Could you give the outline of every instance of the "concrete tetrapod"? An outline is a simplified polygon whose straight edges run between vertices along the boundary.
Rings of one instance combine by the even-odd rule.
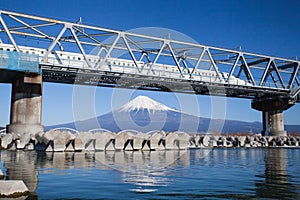
[[[103,132],[103,133],[98,132],[94,134],[95,142],[95,150],[99,150],[104,151],[102,150],[107,150],[107,146],[108,148],[111,144],[113,139],[114,139],[114,135],[111,133],[107,132]]]
[[[95,139],[93,134],[89,132],[78,132],[75,134],[74,149],[77,151],[81,151],[86,149],[87,150],[94,150],[94,142],[93,142]]]
[[[20,136],[16,134],[15,137],[15,138],[19,138],[16,141],[16,148],[19,149],[24,149],[27,144],[29,144],[30,139],[31,141],[32,135],[33,134],[27,133],[23,133],[25,134],[20,134]]]
[[[66,147],[70,140],[74,140],[74,137],[70,132],[66,131],[60,132],[62,131],[55,130],[57,131],[50,130],[42,135],[42,142],[48,146],[46,150],[47,151],[56,151],[54,152],[61,151],[65,151]]]
[[[190,141],[191,137],[189,134],[183,132],[179,132],[177,133],[178,135],[178,145],[179,149],[188,149],[190,145]]]
[[[165,148],[164,144],[165,142],[164,138],[165,138],[166,135],[164,131],[160,131],[156,132],[150,135],[149,139],[150,147],[151,150],[164,150]]]
[[[165,148],[168,150],[179,149],[179,137],[177,133],[178,132],[172,132],[168,134],[167,135],[165,138]]]
[[[143,148],[144,150],[149,149],[151,148],[149,147],[147,148],[148,145],[143,143],[145,142],[147,143],[149,136],[145,134],[141,133],[136,133],[138,134],[132,134],[133,144],[133,149],[136,150],[141,150]]]
[[[9,133],[2,136],[4,137],[1,137],[1,148],[6,149],[10,146],[9,145],[13,142],[13,135]]]
[[[206,135],[204,135],[202,141],[203,146],[206,147],[210,147],[210,136]]]
[[[22,180],[9,180],[3,181],[5,180],[0,180],[0,197],[12,197],[14,198],[26,195],[30,192]]]
[[[131,150],[129,149],[133,150],[133,148],[130,140],[132,139],[130,134],[128,132],[122,131],[124,132],[119,132],[115,137],[115,149],[118,150]]]

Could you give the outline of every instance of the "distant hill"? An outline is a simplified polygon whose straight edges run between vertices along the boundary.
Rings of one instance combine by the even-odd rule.
[[[118,132],[122,130],[131,129],[143,132],[147,132],[155,130],[163,130],[167,132],[176,131],[181,131],[193,133],[197,132],[200,133],[214,132],[229,133],[248,132],[259,133],[261,132],[262,126],[260,122],[246,122],[231,120],[222,120],[205,118],[199,117],[181,112],[173,108],[170,108],[145,96],[139,96],[118,109],[103,115],[93,118],[87,120],[45,127],[47,130],[59,127],[64,127],[73,128],[82,131],[87,131],[92,129],[103,128],[114,132]],[[295,131],[300,132],[300,125],[288,125],[285,127],[288,132]]]

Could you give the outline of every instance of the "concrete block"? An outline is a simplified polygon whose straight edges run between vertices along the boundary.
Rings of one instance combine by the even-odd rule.
[[[107,151],[114,151],[115,150],[115,146],[114,145],[115,141],[113,138],[107,145],[105,149]]]
[[[189,134],[182,132],[177,132],[178,138],[178,142],[177,142],[179,150],[180,149],[188,149],[190,145],[191,137]]]
[[[133,149],[136,150],[141,150],[143,146],[143,142],[146,140],[144,138],[134,137],[133,140]]]
[[[196,135],[195,138],[195,146],[198,147],[200,146],[200,137],[201,139],[200,135]]]
[[[146,134],[142,133],[136,133],[138,134],[134,134],[132,135],[133,143],[133,149],[136,150],[141,150],[143,147],[143,143],[144,145],[146,140],[147,141],[150,136]]]
[[[114,135],[112,133],[106,132],[102,132],[104,133],[96,133],[94,134],[95,142],[95,150],[102,150],[100,151],[106,150],[106,149],[110,144],[113,139],[114,139]]]
[[[3,149],[7,149],[9,146],[13,141],[13,135],[9,133],[4,135],[3,136],[1,139],[1,146]]]
[[[165,132],[161,131],[154,133],[152,135],[151,134],[149,138],[150,148],[152,150],[164,150],[165,148],[165,141],[164,139],[166,135]]]
[[[14,198],[26,195],[30,192],[26,186],[23,181],[19,180],[9,180],[3,181],[5,180],[0,180],[0,197],[14,197]]]
[[[150,151],[151,150],[150,145],[150,140],[148,139],[149,140],[144,140],[143,144],[142,145],[142,150],[145,151]]]
[[[47,152],[53,152],[54,151],[53,146],[53,141],[49,141],[49,142],[45,150]]]
[[[59,139],[55,139],[53,142],[53,151],[58,152],[60,152],[65,151],[66,147],[65,141]]]
[[[39,143],[43,143],[43,138],[44,132],[40,132],[36,134],[35,137],[38,142]]]
[[[178,145],[178,140],[181,138],[179,138],[177,133],[176,132],[172,132],[168,134],[167,135],[165,138],[165,148],[168,150],[178,149],[179,148]]]
[[[29,144],[29,142],[31,139],[32,135],[29,133],[23,133],[25,134],[21,134],[20,138],[19,136],[19,141],[16,145],[17,149],[24,149],[27,144]]]
[[[80,138],[76,138],[74,141],[74,150],[77,151],[81,151],[85,149],[85,142]]]
[[[75,151],[74,146],[74,140],[70,140],[69,143],[66,144],[66,148],[65,151],[70,152],[71,152]]]
[[[203,135],[202,145],[205,147],[209,147],[210,145],[210,136],[206,135],[204,137]]]
[[[29,142],[25,147],[26,150],[31,150],[31,151],[35,149],[35,144],[33,142]]]
[[[124,149],[126,151],[133,151],[134,150],[133,147],[133,140],[132,139],[128,139],[124,146],[125,146]]]
[[[41,138],[41,142],[42,142],[47,145],[50,141],[53,141],[55,137],[54,134],[54,130],[49,130],[51,131],[48,131],[43,134],[42,134]]]
[[[118,150],[123,150],[128,144],[129,143],[128,140],[131,139],[131,135],[130,135],[126,132],[121,132],[115,136],[115,149]],[[126,143],[126,146],[125,145]]]
[[[238,137],[240,147],[244,147],[245,146],[245,142],[246,138],[245,136],[242,136]]]
[[[88,143],[85,144],[85,150],[90,151],[95,151],[95,139],[90,140]]]
[[[189,141],[188,141],[185,139],[179,139],[178,142],[178,148],[181,149],[188,149],[190,145],[188,144],[190,144]]]
[[[89,132],[79,132],[75,134],[75,138],[74,147],[75,151],[81,151],[85,149],[91,141],[95,139],[93,134]]]

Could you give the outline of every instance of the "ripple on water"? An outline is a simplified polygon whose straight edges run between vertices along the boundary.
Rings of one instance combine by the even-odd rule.
[[[87,153],[82,152],[54,153],[42,153],[18,151],[0,151],[0,166],[6,174],[6,179],[22,179],[37,195],[39,199],[130,199],[185,199],[198,198],[211,199],[224,198],[237,199],[241,198],[266,199],[300,199],[300,149],[223,149],[204,151],[197,149],[183,154],[175,152],[113,152]]]

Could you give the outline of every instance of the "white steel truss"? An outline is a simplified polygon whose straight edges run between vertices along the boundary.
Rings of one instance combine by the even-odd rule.
[[[250,96],[255,99],[255,91],[267,92],[268,91],[277,91],[279,95],[284,95],[295,100],[300,92],[300,74],[299,69],[300,65],[300,61],[233,50],[203,45],[195,43],[131,32],[122,31],[82,24],[81,20],[76,23],[0,10],[0,42],[11,44],[17,52],[21,51],[21,46],[29,46],[33,48],[41,48],[46,50],[40,63],[43,72],[50,69],[45,67],[49,65],[49,55],[54,52],[71,52],[82,55],[83,61],[82,70],[89,70],[89,72],[97,72],[108,71],[103,66],[108,64],[109,59],[114,58],[116,54],[123,59],[129,60],[134,64],[136,77],[142,76],[146,71],[148,75],[158,63],[164,67],[172,64],[177,70],[180,80],[184,80],[193,84],[196,91],[200,84],[205,84],[196,73],[198,69],[212,71],[215,75],[215,79],[229,90],[236,87],[242,88],[231,80],[243,80],[245,92],[240,97],[245,97]],[[67,71],[73,69],[61,62],[59,56],[56,61],[60,64],[60,68],[55,68],[57,71],[62,70]],[[96,62],[92,62],[90,57],[92,51],[97,58]],[[229,92],[225,95],[232,96],[237,95]],[[113,66],[110,67],[109,71],[113,71]],[[252,93],[247,95],[247,89]],[[149,49],[149,45],[156,48]],[[152,76],[159,76],[153,72]],[[144,65],[139,64],[142,61]]]

